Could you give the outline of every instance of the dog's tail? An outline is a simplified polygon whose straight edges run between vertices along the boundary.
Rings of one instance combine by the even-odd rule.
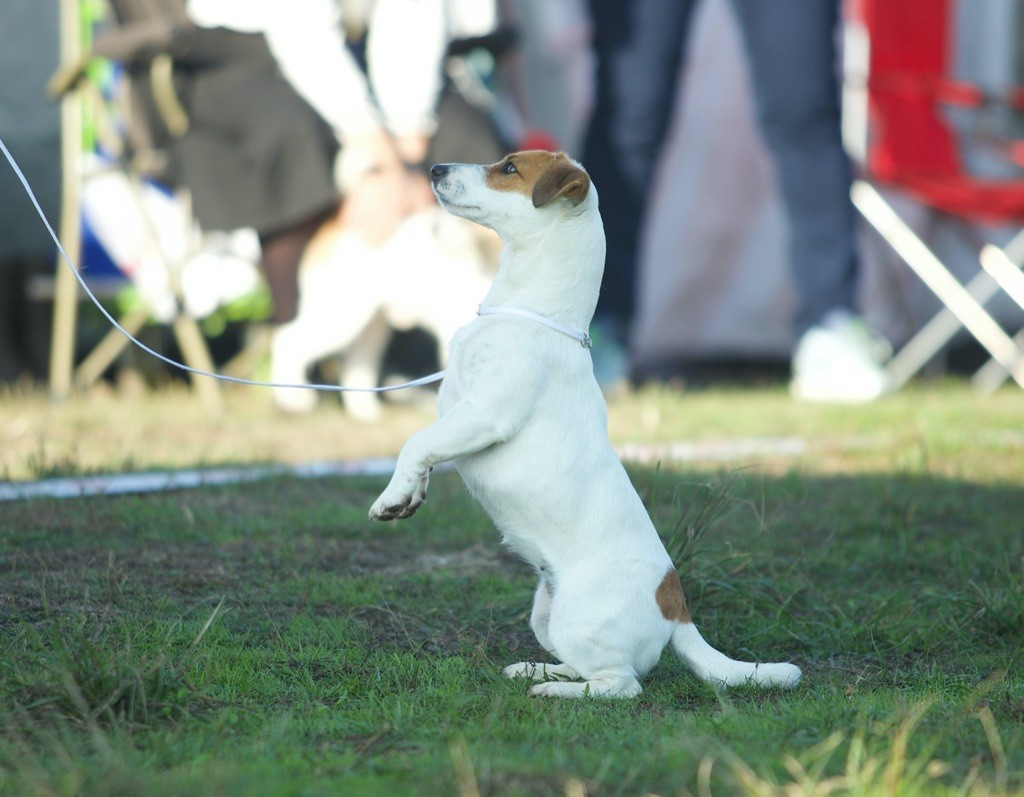
[[[791,688],[795,686],[801,678],[801,668],[789,663],[751,663],[736,661],[721,653],[706,642],[692,622],[679,622],[673,632],[671,642],[676,653],[697,676],[708,683],[729,686],[748,684],[763,687]]]

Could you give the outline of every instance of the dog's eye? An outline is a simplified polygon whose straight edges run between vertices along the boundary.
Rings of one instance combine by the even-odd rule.
[[[517,173],[517,169],[512,161],[508,161],[501,169],[501,172],[506,175]]]

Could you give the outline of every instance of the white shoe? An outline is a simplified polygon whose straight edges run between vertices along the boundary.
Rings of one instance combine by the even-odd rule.
[[[886,340],[868,328],[862,319],[845,310],[838,309],[828,312],[820,324],[808,330],[797,344],[792,363],[791,394],[796,398],[808,401],[845,403],[861,403],[873,400],[890,390],[890,380],[881,365],[892,356],[892,348]]]

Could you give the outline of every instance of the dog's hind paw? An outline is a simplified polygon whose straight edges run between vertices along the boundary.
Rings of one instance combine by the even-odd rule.
[[[622,674],[582,681],[567,682],[563,681],[548,681],[532,686],[529,691],[532,696],[543,697],[584,698],[591,697],[614,698],[634,698],[642,692],[641,684],[632,675]]]
[[[564,679],[576,679],[580,677],[577,671],[565,664],[551,664],[528,662],[520,662],[503,668],[503,675],[509,679],[525,678],[537,681],[542,681]]]

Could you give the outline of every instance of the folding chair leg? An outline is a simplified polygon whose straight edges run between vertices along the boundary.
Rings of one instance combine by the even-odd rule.
[[[982,396],[988,396],[995,392],[1009,376],[1005,368],[995,359],[991,359],[971,377],[971,384],[973,389]],[[1020,346],[1024,348],[1024,330],[1019,330],[1012,340]]]
[[[901,387],[923,368],[950,339],[961,329],[962,325],[950,309],[944,307],[925,326],[906,343],[887,365],[886,370],[894,390]],[[985,271],[981,271],[964,288],[979,304],[984,305],[998,292],[1000,284]],[[1000,252],[1012,263],[1021,263],[1024,259],[1024,231],[1020,231]],[[990,378],[975,381],[976,386],[990,384]],[[1006,375],[1004,370],[992,390],[1005,380]],[[993,360],[995,372],[1001,370],[1001,366]]]
[[[81,178],[82,108],[79,92],[71,91],[62,98],[60,110],[62,179],[61,186],[60,234],[71,262],[77,266],[81,255],[80,200],[78,182]],[[63,400],[70,394],[74,360],[75,329],[77,314],[77,284],[63,259],[58,254],[49,366],[50,393],[54,399]],[[60,0],[60,46],[62,63],[75,63],[81,58],[79,0]]]
[[[855,206],[901,256],[904,260],[968,330],[1010,374],[1020,386],[1024,388],[1024,353],[970,294],[948,271],[941,262],[903,221],[879,193],[865,181],[856,181],[852,189],[851,196]]]
[[[56,400],[65,400],[70,392],[74,367],[76,324],[78,312],[78,285],[62,258],[57,257],[49,365],[49,381],[51,397]],[[62,202],[60,233],[66,251],[74,264],[80,257],[80,234],[77,210],[69,211],[67,202]],[[70,215],[74,215],[74,220],[68,220]],[[74,179],[66,176],[65,180]]]
[[[963,326],[954,313],[948,308],[944,307],[902,347],[886,365],[885,369],[893,390],[899,389],[931,361],[939,351]],[[998,285],[986,273],[980,273],[967,284],[966,289],[969,295],[981,305],[997,293]]]
[[[992,245],[987,245],[981,250],[980,261],[984,269],[989,275],[1020,307],[1024,308],[1024,275],[1020,270],[1020,266],[1011,259],[1004,250]]]
[[[1017,253],[1014,244],[1024,240],[1023,230],[1005,250],[989,244],[982,250],[980,260],[985,271],[1017,304],[1024,308],[1024,276],[1020,269],[1020,263],[1024,258]],[[1005,370],[995,359],[991,359],[972,376],[972,385],[976,391],[984,395],[990,395],[1008,378]],[[1012,340],[1019,346],[1024,346],[1024,330],[1019,330]]]
[[[204,338],[195,319],[180,312],[173,322],[173,330],[186,364],[193,368],[213,373],[215,367]],[[192,374],[191,379],[193,386],[203,402],[212,409],[220,409],[222,405],[222,398],[218,383],[211,378]]]
[[[99,379],[129,343],[129,339],[117,330],[112,329],[78,367],[75,373],[75,386],[79,389],[87,388]],[[149,309],[141,304],[119,322],[129,334],[135,337],[149,319]]]
[[[226,363],[222,365],[221,372],[232,377],[245,377],[250,376],[262,360],[268,357],[271,349],[273,330],[269,326],[250,324],[248,329],[247,338],[241,351]]]
[[[111,330],[79,366],[75,374],[75,386],[80,389],[90,386],[102,375],[129,343],[128,338],[116,330]],[[193,368],[213,372],[215,367],[204,339],[196,321],[181,313],[175,320],[172,328],[186,364]],[[219,387],[211,378],[192,375],[192,383],[201,399],[211,408],[220,409],[222,402]],[[129,334],[136,336],[149,319],[150,311],[143,304],[130,312],[120,323]]]

